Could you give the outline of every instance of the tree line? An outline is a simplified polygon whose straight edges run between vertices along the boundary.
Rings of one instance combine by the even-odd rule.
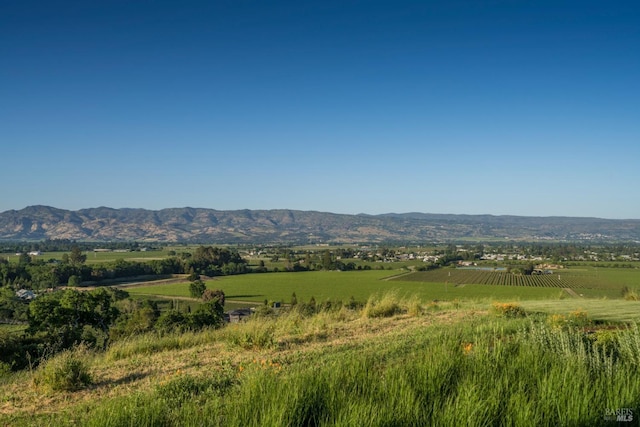
[[[219,327],[223,320],[224,293],[208,289],[200,279],[201,275],[212,276],[248,272],[246,263],[235,250],[201,246],[192,254],[181,254],[164,259],[141,262],[119,260],[99,265],[86,265],[86,256],[79,246],[72,246],[69,253],[65,253],[60,260],[46,261],[29,257],[23,252],[15,263],[0,257],[0,323],[29,325],[23,334],[14,334],[4,330],[0,330],[0,363],[4,363],[12,369],[20,369],[35,363],[41,358],[81,343],[94,348],[105,348],[109,341],[139,333],[154,331],[162,333],[178,330],[195,330],[205,327]],[[71,288],[59,289],[60,285],[76,286],[103,283],[108,280],[134,276],[188,274],[191,281],[200,285],[195,296],[202,301],[193,312],[187,304],[185,312],[174,307],[161,313],[156,303],[130,300],[124,291],[103,287],[93,291],[82,292]]]
[[[150,250],[155,250],[159,249],[163,246],[159,244],[140,243],[138,242],[81,242],[70,239],[46,239],[46,240],[34,242],[26,242],[6,241],[0,242],[0,246],[4,252],[11,252],[18,253],[22,252],[27,253],[32,251],[53,252],[67,252],[71,251],[73,247],[77,247],[83,251],[90,251],[97,249],[104,248],[105,245],[114,250],[124,250],[137,251],[144,247]]]
[[[193,310],[188,306],[182,310],[175,306],[161,312],[156,302],[148,300],[142,301],[130,299],[126,292],[112,288],[100,288],[92,291],[81,291],[74,289],[67,289],[42,294],[28,303],[12,300],[20,306],[21,313],[28,326],[23,333],[18,334],[0,330],[0,364],[12,370],[17,370],[36,365],[43,359],[63,350],[82,345],[98,350],[105,350],[110,342],[145,333],[154,332],[161,334],[190,330],[195,331],[208,327],[219,328],[224,322],[224,292],[208,290],[207,297]],[[7,295],[3,295],[3,300],[8,300]]]
[[[21,289],[41,290],[65,285],[76,286],[83,284],[99,284],[106,281],[138,276],[160,276],[195,273],[211,277],[221,275],[242,274],[250,271],[245,260],[234,250],[201,245],[194,253],[184,253],[158,260],[152,260],[141,262],[121,259],[97,265],[86,265],[86,256],[78,246],[73,246],[69,254],[65,253],[60,260],[42,260],[31,257],[26,253],[21,253],[16,264],[0,257],[0,285],[16,290]]]

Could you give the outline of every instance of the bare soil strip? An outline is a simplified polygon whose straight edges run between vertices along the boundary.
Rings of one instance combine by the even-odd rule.
[[[573,289],[569,288],[563,288],[564,291],[571,296],[575,298],[581,298]]]
[[[387,277],[381,279],[381,280],[386,281],[399,278],[413,273],[413,271],[407,271],[409,272],[405,272]]]

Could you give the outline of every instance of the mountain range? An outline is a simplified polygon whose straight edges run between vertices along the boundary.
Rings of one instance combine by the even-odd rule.
[[[0,240],[26,240],[69,239],[79,241],[129,241],[207,243],[378,243],[389,242],[422,243],[468,240],[473,241],[505,239],[533,241],[541,240],[560,241],[640,241],[640,219],[609,219],[574,217],[542,217],[414,213],[373,215],[361,214],[356,215],[283,209],[265,210],[219,210],[199,208],[173,208],[158,210],[101,207],[72,211],[46,206],[30,206],[20,210],[10,210],[0,213]]]

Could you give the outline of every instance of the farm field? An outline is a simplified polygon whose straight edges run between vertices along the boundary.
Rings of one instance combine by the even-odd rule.
[[[640,289],[640,270],[632,269],[608,268],[604,269],[588,268],[577,268],[558,270],[551,274],[525,276],[499,271],[491,271],[443,268],[424,272],[415,272],[402,277],[401,281],[413,281],[458,284],[475,284],[508,286],[531,287],[566,288],[571,288],[581,292],[584,289],[619,290],[626,286],[631,289]]]
[[[123,259],[129,261],[148,261],[156,259],[162,259],[168,256],[165,251],[137,251],[133,252],[107,252],[103,253],[99,252],[87,252],[87,264],[97,264],[114,261],[118,259]]]
[[[92,252],[94,251],[83,252],[87,257],[86,264],[89,265],[105,263],[114,261],[118,259],[123,259],[129,261],[148,261],[156,259],[162,259],[168,256],[166,251],[159,250],[161,251],[141,251],[119,252]],[[64,254],[69,254],[68,250],[67,252],[45,252],[38,256],[32,257],[37,260],[43,260],[47,261],[51,259],[61,260]],[[7,259],[11,262],[17,262],[18,256],[13,253],[2,253],[0,256]]]
[[[208,288],[221,289],[225,292],[228,303],[236,307],[248,303],[261,304],[266,300],[288,303],[294,291],[299,301],[308,301],[312,296],[318,303],[329,299],[346,301],[352,298],[363,303],[373,294],[393,292],[402,297],[418,297],[423,303],[439,300],[487,300],[510,301],[554,300],[565,301],[575,299],[579,301],[606,298],[614,300],[622,298],[622,290],[625,286],[632,290],[640,289],[640,271],[633,269],[598,269],[580,268],[562,270],[561,275],[519,276],[504,278],[509,273],[447,269],[424,272],[415,272],[380,270],[341,272],[337,271],[289,272],[241,275],[220,277],[206,282]],[[142,285],[126,289],[133,297],[190,298],[189,283]],[[556,285],[555,281],[562,282],[563,286]]]
[[[306,301],[313,297],[318,302],[330,299],[347,301],[352,297],[359,301],[366,301],[372,294],[393,291],[402,296],[409,297],[415,295],[425,302],[435,300],[470,299],[484,298],[495,299],[536,299],[557,298],[561,290],[555,288],[513,287],[490,285],[461,285],[457,286],[450,284],[405,280],[408,275],[399,275],[403,271],[379,271],[372,270],[350,272],[328,271],[285,273],[252,274],[222,277],[207,282],[207,288],[224,290],[227,300],[262,302],[263,300],[289,302],[294,291],[299,301]],[[132,294],[160,295],[182,297],[189,297],[189,284],[142,286],[126,290]]]
[[[306,300],[313,296],[317,301],[329,299],[348,299],[352,296],[357,299],[365,299],[372,293],[393,288],[388,282],[381,279],[398,273],[376,270],[355,272],[319,271],[310,272],[250,274],[220,277],[206,282],[208,288],[224,290],[227,300],[241,300],[257,302],[268,300],[288,302],[295,291],[299,299]],[[189,297],[189,283],[184,284],[149,286],[141,286],[126,290],[132,294],[163,295]]]
[[[152,295],[139,293],[130,292],[131,299],[141,301],[148,300],[156,303],[161,312],[172,309],[176,309],[180,311],[190,310],[192,311],[197,309],[201,305],[201,301],[187,296]],[[247,303],[249,302],[226,301],[224,307],[226,311],[233,310],[239,308],[253,307],[259,304],[256,302]]]

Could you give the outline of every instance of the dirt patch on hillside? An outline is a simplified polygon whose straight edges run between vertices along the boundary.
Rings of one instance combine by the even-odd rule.
[[[573,290],[574,289],[568,288],[563,288],[563,291],[570,295],[571,296],[575,298],[580,298],[582,297]]]

